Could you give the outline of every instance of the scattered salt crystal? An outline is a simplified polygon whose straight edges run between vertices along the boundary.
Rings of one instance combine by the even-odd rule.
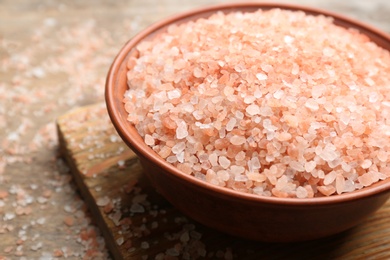
[[[180,241],[183,243],[187,243],[190,239],[189,232],[187,231],[185,232],[183,232],[180,237]]]
[[[36,222],[41,225],[45,224],[46,220],[46,218],[42,217],[38,219],[37,220]]]
[[[148,249],[150,246],[148,242],[144,241],[142,242],[141,243],[141,248],[144,249]]]
[[[135,203],[131,205],[130,210],[131,213],[144,213],[145,211],[145,210],[144,206],[141,205],[137,203]]]
[[[102,207],[107,205],[111,201],[109,197],[105,196],[103,197],[99,197],[96,202],[98,206]]]
[[[117,164],[119,167],[124,167],[125,163],[125,161],[123,160],[119,160],[118,159]]]
[[[37,68],[33,68],[32,73],[33,76],[40,79],[46,76],[46,74],[45,70],[41,67],[35,67]]]
[[[116,239],[116,244],[120,246],[124,243],[124,237],[120,237]]]
[[[15,218],[15,214],[10,212],[6,212],[3,216],[3,220],[5,221],[14,219]]]
[[[30,249],[34,251],[36,251],[42,248],[43,244],[42,242],[38,242],[38,243],[31,246]]]

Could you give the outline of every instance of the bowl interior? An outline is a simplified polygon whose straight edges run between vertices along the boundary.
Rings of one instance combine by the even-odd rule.
[[[109,71],[106,83],[106,102],[108,111],[111,119],[119,134],[127,145],[131,148],[140,156],[146,158],[149,162],[154,164],[175,176],[211,191],[216,192],[224,196],[231,196],[241,199],[260,201],[264,203],[271,203],[295,205],[311,204],[312,205],[336,203],[340,203],[344,201],[354,200],[369,196],[374,196],[384,192],[390,191],[390,179],[384,180],[357,191],[324,197],[309,198],[305,199],[291,198],[264,197],[238,192],[233,190],[212,185],[197,179],[195,177],[186,175],[160,157],[145,144],[142,138],[137,131],[127,120],[127,113],[124,108],[123,101],[124,94],[127,89],[127,69],[126,65],[129,57],[139,55],[134,47],[143,40],[152,37],[156,34],[165,31],[167,26],[173,23],[183,23],[190,20],[195,20],[199,18],[204,18],[209,16],[217,11],[221,11],[226,13],[234,11],[254,11],[260,8],[264,10],[274,8],[279,8],[288,10],[303,11],[308,14],[330,16],[334,18],[334,23],[340,26],[356,29],[365,34],[375,43],[385,49],[390,50],[390,36],[383,32],[370,26],[338,14],[313,8],[286,4],[264,3],[236,4],[238,3],[208,7],[188,12],[168,18],[153,25],[147,28],[125,44],[115,59]]]

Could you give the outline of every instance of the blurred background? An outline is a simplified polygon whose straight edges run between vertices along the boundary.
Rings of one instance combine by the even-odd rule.
[[[106,75],[113,58],[126,41],[145,27],[172,14],[202,6],[233,1],[211,0],[126,0],[110,1],[98,0],[92,1],[70,0],[66,1],[52,0],[0,0],[0,240],[0,259],[47,259],[58,258],[81,259],[105,259],[109,257],[103,240],[91,217],[83,200],[79,195],[66,165],[58,155],[58,143],[55,125],[56,118],[72,108],[104,101],[104,84]],[[296,0],[280,2],[296,3],[320,8],[340,13],[368,23],[390,33],[390,2],[386,0]]]

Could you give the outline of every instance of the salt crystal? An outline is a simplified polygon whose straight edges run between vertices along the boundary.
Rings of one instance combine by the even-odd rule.
[[[179,142],[177,143],[173,146],[171,150],[173,152],[171,153],[177,154],[183,151],[186,147],[186,143],[184,142]]]
[[[344,192],[351,192],[355,190],[355,185],[353,181],[348,179],[346,181],[345,179],[344,188]]]
[[[209,162],[210,162],[212,166],[217,166],[218,164],[218,155],[214,153],[213,153],[208,156]]]
[[[258,99],[262,97],[262,92],[261,91],[257,89],[257,90],[254,91],[254,97]]]
[[[368,159],[364,160],[361,164],[361,166],[363,169],[367,169],[372,165],[372,161]]]
[[[235,135],[230,138],[230,143],[232,143],[234,145],[241,145],[245,143],[246,142],[246,138],[242,136]]]
[[[256,76],[257,79],[261,81],[267,80],[268,78],[268,76],[266,74],[262,73],[257,73]]]
[[[245,168],[242,166],[233,165],[230,167],[232,174],[238,175],[245,172]]]
[[[151,135],[147,134],[146,134],[144,138],[145,138],[145,143],[150,146],[153,146],[155,144],[155,140],[154,139]]]
[[[371,92],[369,95],[369,102],[374,103],[378,101],[379,97],[377,92]]]
[[[337,175],[336,180],[336,190],[337,194],[340,194],[344,192],[345,190],[345,178],[341,175]]]
[[[290,44],[294,42],[295,40],[295,38],[289,35],[285,35],[287,36],[284,36],[284,41],[286,44]]]
[[[252,104],[253,105],[249,105],[246,109],[246,112],[251,116],[252,116],[256,115],[260,113],[260,110],[258,105]]]
[[[290,167],[296,171],[301,172],[303,172],[305,169],[303,165],[302,164],[302,163],[295,161],[291,161],[289,164]]]
[[[296,194],[297,198],[307,198],[308,196],[308,192],[304,187],[300,186],[299,186],[296,191]]]
[[[225,169],[227,169],[230,165],[231,161],[226,157],[224,156],[220,156],[218,159],[218,161],[221,167]]]
[[[235,90],[233,90],[235,89],[229,86],[226,86],[223,91],[223,92],[225,95],[226,96],[231,96],[233,95]]]
[[[231,118],[226,125],[226,131],[230,131],[233,130],[234,126],[235,127],[237,120],[235,118]]]
[[[181,91],[178,89],[173,89],[175,90],[168,91],[167,94],[168,99],[173,99],[181,97]]]
[[[343,124],[348,125],[350,121],[350,116],[347,114],[344,113],[340,115],[340,119]]]
[[[224,181],[228,181],[230,178],[230,174],[225,170],[221,170],[216,173],[218,177],[219,179],[220,177],[220,180]]]
[[[316,162],[312,161],[308,161],[310,162],[306,162],[304,166],[305,170],[305,171],[310,172],[311,172],[315,169],[316,165]]]
[[[375,85],[375,81],[373,80],[371,79],[373,78],[367,77],[369,78],[365,78],[364,81],[370,86],[374,86]]]
[[[197,67],[195,67],[193,73],[196,78],[201,78],[203,74],[201,69]]]
[[[248,177],[244,175],[238,175],[234,177],[234,180],[237,182],[244,182],[248,181]]]
[[[177,125],[176,133],[176,137],[179,139],[182,139],[188,136],[187,125],[185,121],[183,120],[181,120]]]
[[[256,97],[254,96],[247,96],[244,98],[244,102],[245,104],[249,104],[253,103],[256,99]]]
[[[245,152],[244,151],[240,151],[240,152],[236,154],[235,159],[237,161],[241,161],[245,159]]]
[[[178,162],[183,163],[184,162],[184,158],[185,156],[184,151],[180,151],[182,152],[179,152],[176,156]]]
[[[237,110],[235,113],[235,117],[238,119],[243,119],[244,117],[244,113],[240,112],[242,111]]]
[[[328,185],[332,183],[333,183],[333,182],[336,178],[337,175],[335,171],[331,171],[331,172],[325,175],[324,181],[324,185]]]
[[[312,111],[317,111],[319,109],[319,105],[318,104],[315,100],[310,98],[310,99],[307,100],[305,104],[305,107],[309,108]]]
[[[324,150],[326,149],[324,149],[319,155],[322,159],[329,162],[335,160],[338,156],[336,151],[329,149]]]
[[[284,91],[282,90],[277,90],[273,95],[273,97],[277,99],[281,99],[284,95]]]
[[[252,168],[255,170],[262,168],[261,167],[260,161],[258,157],[252,157],[250,161],[252,165]]]
[[[298,75],[300,70],[300,68],[298,64],[297,63],[293,63],[292,69],[291,72],[292,75]]]
[[[316,85],[312,87],[312,91],[311,93],[314,99],[318,99],[320,97],[324,94],[326,90],[326,86],[324,85]]]
[[[332,57],[335,53],[336,52],[333,48],[329,47],[325,47],[323,50],[323,55],[328,57]]]
[[[365,187],[369,186],[375,182],[374,177],[372,174],[373,173],[368,172],[370,173],[366,173],[361,176],[359,176],[357,180],[359,181],[359,183]]]
[[[382,162],[386,162],[388,158],[388,153],[384,151],[379,151],[377,155],[378,160]]]

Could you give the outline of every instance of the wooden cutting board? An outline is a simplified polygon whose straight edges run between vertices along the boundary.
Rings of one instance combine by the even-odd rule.
[[[57,123],[61,154],[66,160],[77,185],[104,237],[108,247],[114,259],[259,259],[390,259],[390,201],[362,224],[348,231],[329,237],[313,241],[288,244],[254,242],[229,236],[205,227],[183,215],[154,190],[145,176],[135,154],[123,143],[110,122],[104,104],[97,104],[75,109],[58,118]]]

